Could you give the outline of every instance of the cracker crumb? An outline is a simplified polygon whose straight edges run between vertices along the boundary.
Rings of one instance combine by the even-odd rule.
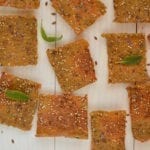
[[[45,6],[49,5],[48,4],[48,2],[45,2]]]
[[[14,139],[11,139],[12,144],[16,143],[15,142]]]
[[[57,14],[54,12],[52,12],[51,15],[55,16]]]
[[[94,38],[95,40],[99,40],[98,39],[95,35]]]
[[[55,25],[56,23],[56,21],[52,22],[52,25]]]

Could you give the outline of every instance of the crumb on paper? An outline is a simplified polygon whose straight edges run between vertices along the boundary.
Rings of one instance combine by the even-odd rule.
[[[15,142],[14,139],[11,139],[12,144],[16,143]]]

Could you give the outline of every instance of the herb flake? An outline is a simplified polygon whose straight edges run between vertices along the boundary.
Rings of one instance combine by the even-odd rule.
[[[142,59],[142,56],[138,55],[129,55],[131,56],[127,56],[123,58],[120,62],[117,62],[117,64],[130,65],[136,65],[140,63]]]
[[[29,96],[24,93],[20,91],[14,90],[6,90],[5,95],[7,96],[5,97],[15,101],[23,102],[27,102],[29,100]]]
[[[48,42],[55,42],[60,40],[64,37],[62,35],[58,37],[54,36],[47,36],[47,35],[41,23],[41,34],[43,39]]]

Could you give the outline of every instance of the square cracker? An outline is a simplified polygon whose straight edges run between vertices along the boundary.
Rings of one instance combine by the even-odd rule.
[[[74,29],[75,33],[79,34],[83,31],[88,27],[94,23],[98,18],[106,13],[106,8],[104,4],[98,0],[51,0],[52,4],[52,5],[56,10],[66,21],[70,26]]]
[[[121,33],[119,34],[103,34],[102,36],[106,38],[107,40],[108,57],[109,73],[109,82],[112,83],[119,83],[123,82],[124,83],[135,82],[139,82],[144,81],[149,79],[146,68],[146,55],[145,36],[142,34],[131,34]],[[135,65],[125,65],[117,63],[119,62],[124,58],[132,55],[138,55],[142,56],[142,59],[140,63]]]
[[[5,124],[19,128],[23,130],[30,130],[30,129],[32,125],[33,116],[35,112],[36,107],[38,98],[38,89],[40,88],[40,84],[34,82],[26,79],[22,79],[18,77],[16,77],[10,74],[4,73],[2,73],[0,80],[0,123]],[[27,101],[29,102],[19,102],[8,99],[5,95],[5,91],[8,89],[11,90],[17,90],[26,93],[31,98]]]
[[[0,16],[0,31],[1,35],[0,40],[0,65],[3,66],[20,66],[33,65],[37,64],[37,22],[35,18],[36,17],[28,16],[25,17],[21,16]]]
[[[55,136],[61,136],[77,138],[82,139],[87,139],[88,137],[87,118],[87,96],[83,97],[79,96],[74,96],[69,94],[65,94],[63,95],[41,95],[39,104],[38,113],[37,133],[37,136],[41,137],[50,136],[50,137]]]
[[[146,141],[150,140],[150,82],[148,81],[149,82],[137,84],[132,86],[130,86],[127,88],[130,101],[130,109],[132,124],[132,130],[134,138],[138,140],[143,142]]]
[[[47,50],[47,54],[49,58],[49,60],[54,69],[59,82],[61,87],[64,91],[71,92],[76,90],[96,81],[94,66],[88,47],[89,45],[86,40],[81,39],[74,42],[55,49],[49,50]]]
[[[24,9],[34,9],[38,8],[40,4],[40,0],[0,0],[0,5],[3,6],[8,6]]]
[[[115,17],[115,21],[117,22],[124,23],[128,23],[145,22],[150,22],[150,0],[114,0]]]
[[[125,150],[125,128],[126,112],[124,111],[114,111],[110,112],[102,111],[96,111],[91,113],[91,118],[92,142],[92,150]]]

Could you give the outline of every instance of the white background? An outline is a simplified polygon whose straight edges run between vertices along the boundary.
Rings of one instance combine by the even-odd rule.
[[[102,0],[107,7],[107,14],[97,20],[95,24],[90,27],[84,32],[80,36],[76,36],[73,31],[69,26],[59,15],[55,16],[51,15],[51,13],[56,11],[51,7],[49,0],[41,0],[41,5],[39,9],[33,12],[29,11],[20,10],[12,8],[0,7],[0,15],[10,14],[33,13],[35,14],[38,20],[38,49],[39,57],[37,66],[19,67],[9,68],[11,67],[6,67],[0,68],[0,71],[8,71],[18,76],[36,81],[42,83],[42,87],[41,92],[52,93],[61,93],[61,90],[57,81],[54,74],[53,70],[48,61],[46,54],[46,50],[49,48],[55,48],[55,46],[59,46],[72,41],[79,38],[85,38],[89,42],[90,46],[90,51],[94,61],[97,61],[98,65],[95,68],[98,81],[75,92],[75,94],[82,95],[88,94],[89,102],[89,112],[96,110],[125,110],[129,113],[128,106],[128,98],[125,84],[119,84],[109,85],[107,81],[108,77],[107,52],[105,39],[101,37],[101,34],[105,32],[110,33],[117,32],[136,33],[136,24],[118,24],[113,22],[114,18],[113,0]],[[33,126],[31,131],[27,132],[22,131],[18,129],[4,125],[0,125],[0,150],[90,150],[90,140],[83,140],[64,138],[39,138],[35,137],[36,129],[36,124],[37,118],[36,115],[33,122]],[[126,145],[126,150],[150,150],[150,142],[141,143],[133,140],[131,130],[130,117],[127,118],[126,139],[125,143]],[[60,42],[52,44],[47,43],[42,40],[40,33],[40,25],[42,19],[43,23],[45,29],[48,34],[55,35],[55,34],[59,35],[63,34],[63,38]],[[138,24],[138,31],[146,34],[150,34],[150,24]],[[150,63],[150,43],[147,39],[147,63]],[[56,26],[51,23],[55,21],[57,22]],[[48,6],[44,6],[46,1],[48,1]],[[99,39],[97,40],[93,39],[95,35]],[[10,139],[14,139],[15,143],[13,144]],[[147,67],[150,75],[150,67]]]

